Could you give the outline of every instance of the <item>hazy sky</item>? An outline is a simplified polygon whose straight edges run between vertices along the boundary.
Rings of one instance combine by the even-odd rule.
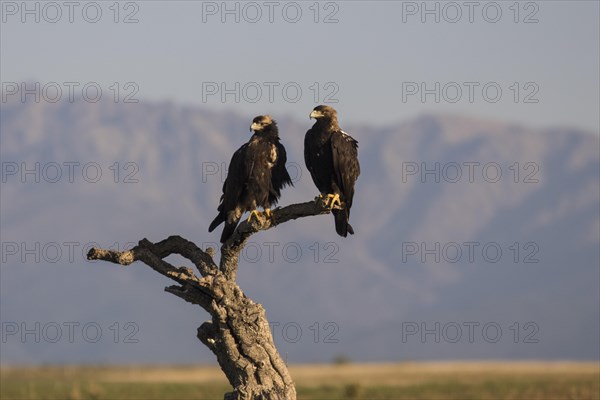
[[[111,99],[166,100],[218,109],[233,109],[252,116],[260,113],[286,114],[305,119],[316,104],[328,103],[339,109],[342,123],[367,123],[384,124],[403,120],[424,112],[448,112],[541,126],[568,125],[599,132],[599,1],[404,2],[400,1],[269,2],[135,1],[62,2],[1,1],[1,79],[5,96],[20,96],[12,82],[39,82],[41,102],[59,97],[67,99],[70,85],[79,96],[87,83],[93,99],[95,82],[102,88],[102,96]]]

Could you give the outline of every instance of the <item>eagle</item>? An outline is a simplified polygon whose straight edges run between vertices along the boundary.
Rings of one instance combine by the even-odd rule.
[[[348,233],[354,234],[354,230],[348,221],[353,200],[355,183],[360,173],[360,167],[358,159],[358,142],[339,127],[336,110],[330,106],[320,105],[312,110],[310,117],[316,119],[315,125],[305,134],[304,151],[305,163],[317,188],[320,192],[319,196],[331,209],[334,216],[336,232],[341,236],[346,237]]]
[[[223,185],[222,194],[218,208],[218,214],[210,225],[208,231],[211,232],[224,221],[225,223],[220,240],[222,244],[233,234],[242,215],[247,211],[251,211],[248,221],[253,217],[258,217],[258,206],[262,207],[267,217],[271,218],[270,207],[276,204],[281,195],[281,189],[287,185],[294,186],[285,165],[287,157],[285,149],[279,138],[277,122],[267,115],[262,115],[254,118],[249,130],[254,133],[249,141],[240,147],[233,155],[230,162],[227,177]]]

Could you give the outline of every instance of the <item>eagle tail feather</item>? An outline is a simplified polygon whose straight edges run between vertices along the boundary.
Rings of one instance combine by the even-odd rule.
[[[241,218],[238,218],[231,222],[226,221],[223,229],[222,234],[220,239],[221,243],[225,243],[233,234],[234,233],[240,219]]]
[[[219,213],[211,223],[208,229],[208,232],[211,232],[218,226],[223,222],[225,221],[225,216],[223,213]]]
[[[348,233],[354,234],[354,230],[350,224],[349,225],[347,212],[344,210],[331,210],[334,216],[336,232],[343,237],[347,237]]]

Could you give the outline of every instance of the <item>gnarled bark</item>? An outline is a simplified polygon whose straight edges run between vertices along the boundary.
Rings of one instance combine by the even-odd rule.
[[[143,238],[132,250],[117,251],[92,248],[87,255],[88,260],[102,260],[126,266],[136,261],[141,261],[159,273],[176,281],[179,285],[167,286],[165,290],[191,303],[199,305],[210,314],[211,320],[203,323],[198,329],[196,337],[216,355],[219,365],[235,390],[225,394],[225,399],[247,400],[264,399],[283,400],[296,399],[294,384],[286,366],[275,347],[263,307],[246,296],[236,282],[239,256],[250,235],[296,218],[330,213],[329,209],[320,201],[311,201],[273,210],[271,219],[261,216],[259,220],[245,221],[238,226],[235,232],[221,248],[221,258],[218,266],[213,259],[214,251],[211,247],[204,251],[191,242],[179,236],[172,236],[155,244]],[[192,262],[202,277],[196,276],[192,268],[173,266],[163,259],[172,254],[179,254]]]

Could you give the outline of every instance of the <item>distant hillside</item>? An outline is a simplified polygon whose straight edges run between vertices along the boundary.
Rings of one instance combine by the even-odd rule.
[[[341,114],[342,127],[358,140],[362,170],[351,220],[357,234],[346,239],[336,236],[331,216],[304,219],[255,236],[244,254],[238,279],[248,295],[265,306],[279,348],[291,362],[328,362],[341,353],[355,360],[384,360],[474,358],[599,359],[600,158],[598,134],[565,129],[532,130],[525,127],[456,116],[429,115],[384,128],[345,125]],[[82,255],[91,242],[121,248],[144,237],[154,241],[178,233],[202,245],[217,242],[220,232],[207,233],[207,227],[216,211],[225,169],[233,151],[248,139],[251,115],[220,113],[166,103],[117,104],[75,102],[71,103],[3,103],[1,112],[2,218],[1,318],[3,325],[2,363],[86,362],[211,362],[212,356],[195,338],[196,328],[208,315],[161,290],[169,282],[137,265],[124,269],[85,261]],[[281,204],[312,199],[317,193],[303,162],[303,137],[311,122],[276,115],[288,156],[290,172],[295,179],[295,188],[285,189]],[[81,329],[92,321],[102,329],[102,336],[93,344]],[[35,329],[35,321],[40,323],[38,344],[33,333],[21,338],[21,328]],[[53,324],[62,327],[62,336],[52,344]],[[72,340],[68,336],[70,322],[77,322]],[[124,342],[128,334],[138,343]]]

